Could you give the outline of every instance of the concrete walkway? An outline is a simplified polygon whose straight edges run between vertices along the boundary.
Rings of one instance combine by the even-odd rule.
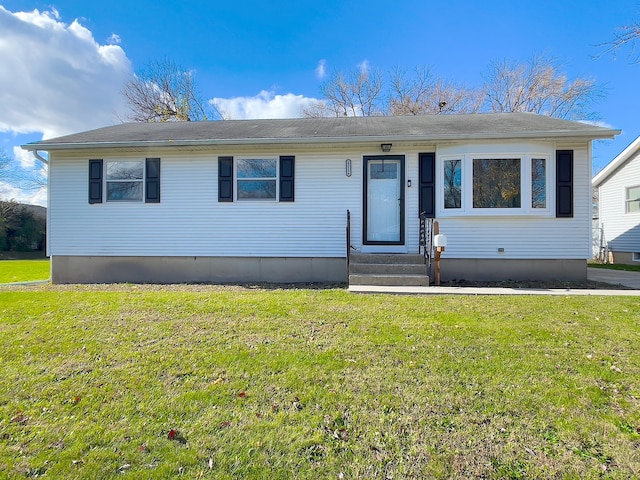
[[[588,280],[613,284],[620,284],[629,287],[629,288],[640,289],[640,272],[632,271],[624,271],[600,268],[588,268]]]
[[[624,290],[614,289],[610,290],[600,289],[550,289],[516,288],[472,287],[438,287],[434,286],[424,287],[367,286],[349,285],[349,291],[356,293],[379,293],[402,294],[447,295],[520,295],[593,296],[640,296],[640,272],[632,272],[595,268],[588,268],[587,280],[619,285],[624,285],[635,290]]]

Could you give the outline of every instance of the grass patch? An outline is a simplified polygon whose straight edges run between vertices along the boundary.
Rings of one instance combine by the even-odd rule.
[[[41,260],[0,260],[0,283],[9,283],[30,281],[45,280],[50,279],[50,263],[48,259]]]
[[[0,290],[0,470],[12,478],[45,475],[52,478],[193,478],[633,478],[640,475],[640,304],[636,297],[502,297],[353,295],[341,290],[273,290],[188,286],[45,287]]]
[[[640,265],[613,264],[592,263],[588,263],[588,267],[616,270],[627,271],[640,271]]]

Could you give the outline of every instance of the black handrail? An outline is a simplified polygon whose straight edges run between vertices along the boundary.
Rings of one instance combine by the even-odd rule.
[[[348,270],[350,261],[351,239],[351,227],[350,229],[351,217],[350,212],[347,208],[346,232],[346,256],[347,272],[348,274]]]
[[[429,217],[423,212],[419,214],[420,222],[419,245],[419,252],[421,248],[429,273],[430,272],[433,255],[433,225],[434,219]]]

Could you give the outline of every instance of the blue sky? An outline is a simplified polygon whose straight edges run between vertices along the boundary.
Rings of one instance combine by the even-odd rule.
[[[616,140],[594,144],[594,171],[602,168],[640,134],[640,63],[632,63],[625,49],[612,56],[597,45],[611,39],[617,28],[640,16],[640,0],[592,1],[557,0],[517,1],[510,0],[388,1],[229,1],[112,1],[108,3],[64,0],[36,1],[0,1],[0,138],[0,148],[28,167],[31,160],[14,148],[22,143],[119,122],[123,109],[119,90],[130,74],[155,58],[168,57],[195,71],[200,90],[208,98],[216,98],[233,112],[232,118],[292,116],[309,100],[320,97],[320,84],[334,71],[352,71],[364,63],[383,71],[429,65],[438,76],[470,86],[479,85],[490,62],[503,60],[526,61],[536,54],[554,57],[563,62],[567,78],[593,78],[606,89],[607,97],[595,107],[604,125],[624,130]],[[20,193],[5,186],[0,194],[43,204],[44,193]]]

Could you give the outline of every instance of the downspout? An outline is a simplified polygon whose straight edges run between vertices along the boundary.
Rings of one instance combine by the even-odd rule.
[[[32,154],[33,154],[35,158],[39,160],[45,164],[48,165],[48,160],[41,156],[38,150],[32,150]]]

